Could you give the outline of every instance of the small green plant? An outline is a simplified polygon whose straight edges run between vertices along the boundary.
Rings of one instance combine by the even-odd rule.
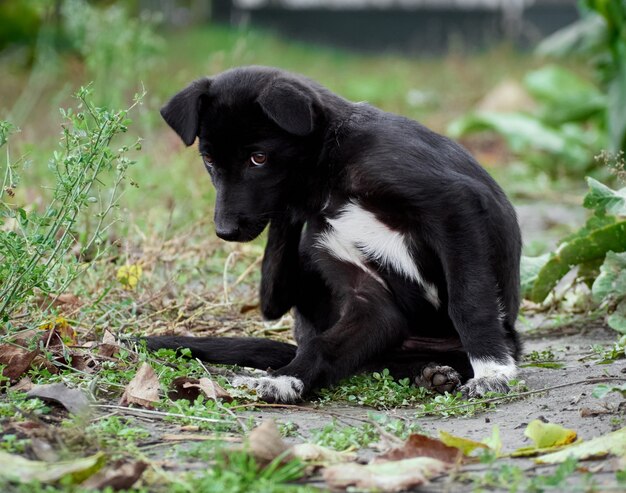
[[[199,475],[190,475],[187,479],[178,477],[170,486],[169,492],[178,493],[194,493],[200,491],[208,493],[221,493],[225,492],[240,493],[291,493],[320,491],[312,488],[290,484],[302,477],[304,473],[304,467],[302,463],[296,460],[283,463],[283,457],[278,457],[265,467],[261,467],[253,456],[244,451],[226,454],[218,454],[216,462],[208,471]]]
[[[134,104],[127,110],[113,111],[95,106],[91,101],[92,91],[87,87],[76,93],[79,101],[77,110],[60,110],[65,121],[59,150],[53,152],[49,165],[54,181],[51,200],[40,213],[36,208],[20,206],[15,200],[19,179],[18,164],[11,161],[8,150],[0,193],[0,320],[7,323],[32,294],[39,292],[52,296],[65,292],[68,285],[88,267],[80,262],[87,256],[92,260],[97,258],[105,251],[107,231],[115,221],[111,216],[117,205],[128,168],[135,162],[126,156],[130,149],[139,147],[139,141],[113,150],[112,142],[118,135],[126,132],[129,124],[128,111],[141,102],[142,95],[136,96]],[[0,125],[0,145],[5,145],[14,127],[3,121]],[[113,182],[110,188],[102,186],[107,174],[114,174]],[[91,228],[83,222],[88,216],[94,223]],[[78,256],[69,254],[78,243]],[[79,225],[86,233],[76,233]]]
[[[608,349],[600,345],[596,345],[592,346],[593,351],[597,354],[600,360],[598,363],[601,364],[605,364],[612,363],[617,360],[626,358],[626,335],[619,338],[619,340],[612,344]]]
[[[118,445],[125,448],[129,443],[133,445],[150,436],[150,432],[145,429],[137,427],[130,419],[117,416],[110,416],[104,419],[101,419],[88,426],[85,431],[88,435],[96,437],[103,447],[110,445]]]
[[[496,466],[497,462],[489,462],[493,465],[489,470],[480,476],[470,476],[474,492],[497,489],[508,491],[512,493],[542,493],[546,491],[563,491],[572,487],[574,481],[579,482],[581,478],[573,475],[577,468],[577,459],[571,458],[558,465],[552,474],[529,475],[526,471],[517,465],[507,464],[500,464]],[[591,474],[586,474],[582,479],[585,486],[581,491],[588,491],[592,485],[593,479]],[[572,477],[572,483],[569,482]]]
[[[430,394],[427,390],[413,386],[408,378],[396,380],[391,376],[389,370],[385,369],[381,372],[375,372],[371,374],[358,375],[345,380],[330,389],[323,389],[319,392],[320,400],[322,404],[332,401],[346,401],[350,403],[381,409],[404,406],[409,406],[423,401]]]
[[[626,252],[626,187],[614,190],[592,178],[587,178],[589,190],[583,201],[583,205],[594,212],[583,228],[563,239],[556,251],[537,257],[522,259],[522,287],[525,297],[536,302],[543,302],[562,278],[574,267],[578,267],[578,276],[583,282],[591,283],[593,298],[597,303],[605,305],[610,313],[607,321],[609,325],[619,332],[626,333]]]
[[[524,356],[524,361],[527,362],[519,366],[523,367],[527,367],[531,366],[543,368],[556,369],[562,368],[564,365],[558,362],[556,357],[552,350],[544,350],[542,351],[534,351]]]
[[[368,417],[371,422],[363,424],[359,426],[342,426],[335,419],[330,423],[319,429],[313,431],[312,435],[312,439],[315,443],[341,451],[353,448],[356,449],[367,447],[380,440],[381,431],[391,434],[402,439],[406,439],[412,433],[423,433],[422,429],[417,422],[408,422],[404,420],[391,418],[387,415],[381,414],[368,413]]]

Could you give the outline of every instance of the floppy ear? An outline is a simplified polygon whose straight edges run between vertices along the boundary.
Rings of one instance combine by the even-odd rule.
[[[207,94],[212,80],[208,78],[203,78],[195,81],[171,98],[169,102],[161,108],[160,113],[164,119],[169,125],[180,137],[187,146],[191,146],[198,134],[201,96]]]
[[[313,130],[313,100],[312,96],[296,85],[288,81],[283,80],[279,80],[274,83],[263,90],[257,100],[266,115],[285,131],[294,135],[303,136],[310,134]]]

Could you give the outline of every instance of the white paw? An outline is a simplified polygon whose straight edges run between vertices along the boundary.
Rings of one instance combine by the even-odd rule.
[[[481,378],[473,378],[469,380],[462,386],[458,389],[466,398],[479,397],[484,396],[487,392],[508,393],[510,389],[507,383],[507,379],[499,377],[485,377]]]
[[[257,396],[264,401],[272,403],[293,403],[301,400],[302,395],[304,388],[303,382],[299,378],[284,375],[275,377],[270,376],[257,378],[249,377],[237,377],[232,381],[232,385],[236,387],[245,387],[256,391]]]

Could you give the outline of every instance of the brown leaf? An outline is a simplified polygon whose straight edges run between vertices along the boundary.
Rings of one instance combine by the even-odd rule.
[[[107,344],[116,345],[117,343],[116,338],[114,334],[108,330],[105,330],[103,335],[102,342],[103,344]]]
[[[134,485],[144,472],[148,465],[147,463],[139,461],[129,461],[122,459],[109,465],[102,469],[81,484],[88,489],[100,490],[109,487],[116,491],[129,489]]]
[[[31,398],[35,397],[40,399],[59,403],[69,411],[74,414],[80,414],[88,412],[90,408],[90,403],[88,397],[83,391],[76,389],[71,389],[59,382],[54,384],[36,385],[26,395]]]
[[[193,402],[200,394],[200,389],[198,385],[199,381],[198,379],[182,376],[180,377],[176,377],[172,382],[170,391],[168,393],[168,397],[173,400],[178,400],[185,399]],[[188,385],[193,384],[195,385]]]
[[[355,453],[346,451],[340,452],[316,444],[308,443],[294,444],[290,449],[293,456],[307,463],[313,462],[314,463],[327,465],[336,463],[356,461],[357,457]]]
[[[172,400],[186,399],[193,402],[202,392],[208,398],[214,400],[221,399],[227,402],[232,402],[233,398],[229,393],[218,384],[209,379],[204,377],[200,379],[185,377],[177,377],[172,382],[172,388],[168,395]]]
[[[12,382],[18,381],[22,374],[29,369],[33,360],[38,353],[38,351],[30,351],[20,347],[15,346],[11,344],[0,344],[0,364],[6,365],[2,372],[4,377],[8,378]]]
[[[28,392],[29,391],[33,388],[33,384],[30,378],[28,377],[23,377],[23,378],[19,380],[16,384],[11,387],[11,390],[18,391]]]
[[[272,420],[267,420],[251,431],[248,439],[250,452],[257,460],[260,465],[265,465],[271,462],[279,456],[283,455],[286,460],[290,456],[287,445],[283,441],[275,422]]]
[[[111,358],[120,351],[120,347],[117,344],[103,343],[98,346],[98,355],[105,358]]]
[[[209,398],[214,400],[221,399],[227,402],[232,402],[233,398],[229,393],[218,384],[208,378],[204,377],[200,378],[198,386],[203,393]]]
[[[159,402],[159,383],[157,375],[149,364],[144,362],[141,366],[132,380],[127,385],[120,401],[120,405],[138,404],[143,407],[151,408],[153,403]]]
[[[335,465],[327,468],[323,471],[323,478],[331,488],[339,488],[344,489],[350,486],[355,486],[360,489],[388,492],[404,491],[428,482],[429,478],[443,473],[451,466],[441,461],[430,457],[414,457],[414,458],[363,465],[352,463]]]
[[[394,461],[416,457],[431,457],[447,463],[456,463],[462,456],[461,451],[457,448],[448,446],[439,440],[420,434],[411,434],[402,447],[393,449],[375,459],[379,462],[383,460]]]

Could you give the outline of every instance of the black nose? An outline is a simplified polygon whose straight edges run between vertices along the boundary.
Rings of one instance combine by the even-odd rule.
[[[238,239],[240,235],[240,229],[237,227],[223,227],[221,228],[217,227],[216,232],[217,236],[224,240],[229,241],[234,241]]]

